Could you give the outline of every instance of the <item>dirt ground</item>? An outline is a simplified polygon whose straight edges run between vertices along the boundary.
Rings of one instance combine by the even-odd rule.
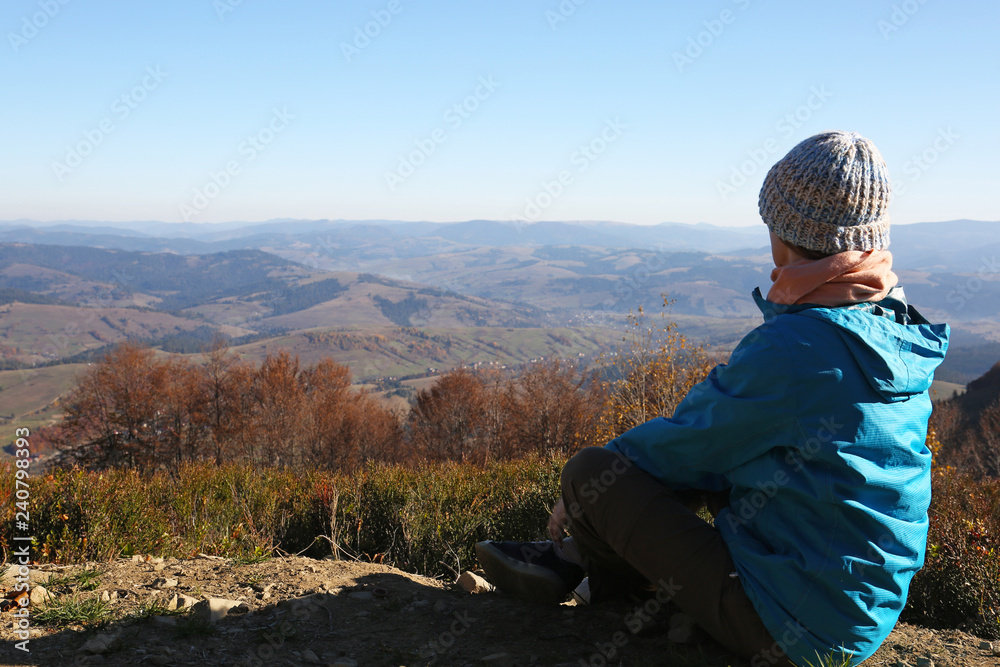
[[[2,612],[0,665],[81,665],[335,665],[342,667],[444,665],[543,666],[670,665],[746,667],[749,663],[736,659],[697,631],[687,643],[671,642],[668,635],[677,610],[655,600],[590,606],[532,606],[496,592],[472,594],[449,582],[408,574],[385,565],[292,557],[245,564],[207,556],[186,560],[137,558],[113,562],[63,566],[40,566],[32,572],[33,584],[49,579],[50,609],[61,609],[65,618],[44,623],[36,617],[46,605],[33,605],[28,653],[18,650],[11,611]],[[919,666],[929,658],[936,667],[978,667],[1000,665],[1000,657],[978,639],[958,631],[935,631],[901,624],[866,666]],[[167,611],[182,595],[199,600],[214,597],[242,603],[214,624],[198,616],[198,608]],[[14,588],[9,576],[2,581],[5,592]]]

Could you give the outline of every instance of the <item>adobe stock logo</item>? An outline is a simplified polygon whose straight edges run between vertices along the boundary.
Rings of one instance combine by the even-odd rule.
[[[63,161],[53,160],[52,169],[59,182],[82,165],[85,160],[113,133],[120,127],[120,123],[125,121],[147,98],[155,90],[159,87],[168,75],[161,70],[160,65],[146,67],[142,81],[115,100],[110,106],[110,111],[114,117],[106,116],[93,127],[82,132],[83,137],[74,144],[67,145]]]
[[[178,210],[183,220],[188,223],[192,218],[205,211],[232,183],[235,177],[242,173],[243,167],[253,161],[270,146],[281,133],[285,131],[296,117],[288,112],[286,108],[281,109],[273,108],[271,117],[267,123],[241,141],[236,150],[241,159],[229,160],[221,170],[209,172],[209,179],[202,186],[193,189],[193,195],[189,203],[181,203]]]
[[[8,40],[15,54],[18,54],[21,48],[38,35],[40,30],[47,26],[60,12],[62,7],[68,4],[71,0],[41,0],[38,4],[40,10],[31,15],[22,17],[22,24],[20,33],[8,32]]]
[[[884,40],[887,42],[892,34],[899,31],[921,8],[928,0],[906,0],[899,5],[894,4],[888,20],[880,19],[876,24]]]
[[[707,51],[723,34],[728,26],[736,22],[738,15],[732,10],[727,8],[720,11],[717,17],[702,22],[704,29],[688,38],[686,46],[681,50],[675,50],[671,56],[679,72],[683,72],[685,68],[691,65]],[[731,0],[741,11],[745,11],[751,4],[751,0]]]
[[[373,20],[367,22],[362,26],[355,26],[354,31],[354,37],[351,43],[341,42],[339,46],[346,61],[350,63],[354,57],[359,55],[392,23],[393,17],[401,13],[404,8],[400,0],[389,0],[384,9],[370,11]]]
[[[430,132],[428,136],[413,140],[415,148],[408,153],[399,155],[397,169],[384,171],[383,177],[389,190],[393,192],[417,171],[436,151],[439,145],[444,144],[449,139],[448,131],[441,126]],[[478,84],[472,93],[445,110],[442,115],[442,119],[453,131],[458,129],[480,108],[482,103],[489,99],[501,85],[490,76],[479,76]]]
[[[753,175],[773,162],[772,156],[782,149],[782,140],[772,135],[766,139],[759,145],[746,151],[746,159],[733,166],[727,179],[717,181],[716,188],[723,202],[727,201],[731,195],[748,182]],[[805,101],[779,118],[773,128],[781,134],[782,139],[788,140],[820,110],[833,95],[824,84],[812,86]]]
[[[520,232],[525,224],[538,221],[545,210],[552,206],[575,181],[573,171],[569,169],[561,169],[551,181],[543,180],[540,185],[540,190],[533,196],[527,197],[523,208],[509,217]],[[570,155],[569,162],[581,175],[610,148],[623,134],[628,127],[617,116],[606,120],[601,130],[588,141],[582,144]]]

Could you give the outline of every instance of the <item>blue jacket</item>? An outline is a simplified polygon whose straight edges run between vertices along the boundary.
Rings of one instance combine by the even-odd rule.
[[[684,398],[671,418],[657,418],[632,429],[606,445],[636,461],[639,466],[674,489],[731,490],[730,507],[719,513],[715,522],[729,548],[745,590],[771,634],[795,663],[843,651],[856,665],[871,655],[894,627],[905,602],[909,583],[924,561],[928,525],[931,455],[925,444],[933,372],[946,353],[949,325],[932,325],[907,303],[899,286],[884,301],[837,308],[777,305],[753,293],[766,321],[743,339],[726,364],[718,366]]]

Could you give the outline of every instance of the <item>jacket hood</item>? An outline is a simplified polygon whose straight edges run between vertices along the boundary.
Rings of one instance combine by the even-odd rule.
[[[765,321],[782,314],[794,314],[824,321],[835,327],[869,384],[887,401],[900,401],[929,390],[935,370],[944,358],[948,345],[950,330],[948,324],[931,324],[915,309],[907,304],[902,287],[894,287],[883,301],[834,308],[820,307],[807,304],[789,306],[766,301],[757,289],[754,293],[754,298],[764,315]]]

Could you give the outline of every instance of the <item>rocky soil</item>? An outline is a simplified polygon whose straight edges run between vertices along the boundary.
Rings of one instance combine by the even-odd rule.
[[[30,652],[18,651],[14,629],[17,600],[8,600],[0,635],[0,665],[81,665],[336,665],[340,667],[443,665],[497,666],[712,665],[747,666],[687,624],[683,615],[656,600],[608,605],[543,607],[528,605],[497,592],[470,593],[457,584],[405,573],[385,565],[291,557],[246,564],[208,556],[189,560],[136,558],[107,563],[38,567],[31,572],[32,584],[40,584],[31,607]],[[982,640],[958,631],[937,631],[901,624],[866,666],[984,667],[1000,665],[1000,652]],[[4,592],[13,589],[15,569],[7,570],[2,582]]]

